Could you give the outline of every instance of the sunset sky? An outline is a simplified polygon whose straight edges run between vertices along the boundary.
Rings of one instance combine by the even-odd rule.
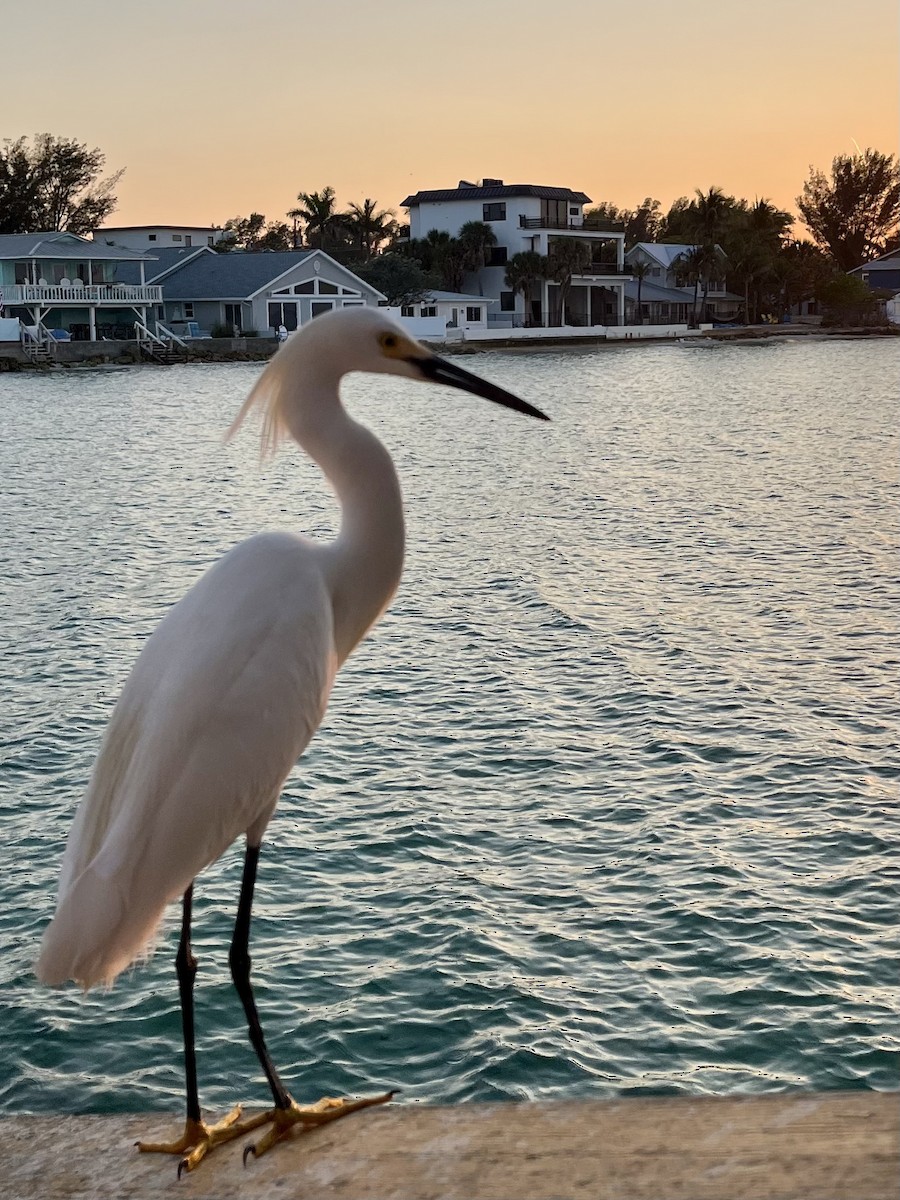
[[[898,140],[898,12],[897,0],[646,0],[629,4],[616,0],[398,0],[309,3],[305,0],[156,0],[151,4],[42,0],[40,6],[6,6],[2,23],[4,58],[0,138],[49,132],[98,146],[107,154],[107,171],[126,168],[111,223],[218,223],[254,210],[280,220],[299,192],[334,186],[340,205],[369,196],[394,209],[409,192],[486,176],[584,190],[593,198],[632,207],[649,194],[664,203],[712,184],[744,197],[764,196],[791,210],[811,164],[827,169],[834,155],[867,146],[896,153]]]

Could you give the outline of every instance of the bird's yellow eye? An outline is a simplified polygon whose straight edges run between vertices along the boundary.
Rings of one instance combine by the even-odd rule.
[[[398,350],[400,346],[400,340],[396,334],[387,332],[380,335],[379,340],[380,345],[386,354],[392,357],[397,356]]]

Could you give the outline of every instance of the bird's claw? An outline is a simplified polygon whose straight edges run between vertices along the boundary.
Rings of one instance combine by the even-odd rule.
[[[251,1143],[244,1148],[242,1157],[243,1165],[246,1168],[248,1158],[251,1154],[256,1158],[256,1144]]]

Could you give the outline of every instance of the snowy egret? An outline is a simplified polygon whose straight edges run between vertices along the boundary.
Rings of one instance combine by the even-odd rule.
[[[271,1129],[247,1153],[262,1154],[291,1127],[317,1125],[391,1098],[392,1093],[355,1100],[324,1099],[306,1107],[296,1103],[275,1070],[265,1044],[250,983],[249,931],[260,844],[286,778],[323,718],[335,673],[388,606],[400,579],[404,548],[402,498],[392,459],[377,437],[347,414],[339,398],[339,379],[352,371],[386,373],[447,384],[546,421],[543,413],[490,382],[434,355],[378,310],[358,308],[319,317],[286,341],[264,371],[228,432],[233,434],[253,407],[262,409],[264,453],[289,435],[314,459],[333,485],[343,510],[339,536],[328,544],[285,533],[261,533],[237,545],[206,573],[169,612],[143,647],[112,713],[85,796],[76,813],[62,862],[56,912],[44,935],[36,970],[40,980],[54,987],[72,979],[85,988],[111,981],[150,948],[167,904],[182,897],[181,935],[176,960],[184,1040],[187,1112],[184,1135],[173,1143],[138,1143],[141,1149],[179,1154],[179,1172],[193,1169],[215,1145],[271,1122]],[[240,1106],[214,1126],[201,1119],[194,1045],[193,988],[197,968],[190,942],[193,880],[241,835],[247,837],[243,874],[229,962],[254,1047],[273,1095],[274,1109],[240,1122]]]

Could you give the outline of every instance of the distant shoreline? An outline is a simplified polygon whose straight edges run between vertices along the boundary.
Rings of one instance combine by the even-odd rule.
[[[517,338],[502,338],[444,343],[423,339],[423,343],[442,355],[450,356],[486,353],[497,350],[532,353],[550,350],[613,348],[693,342],[742,342],[746,344],[760,344],[780,338],[799,337],[821,340],[840,338],[855,340],[900,337],[900,326],[848,327],[831,327],[786,324],[732,327],[663,335],[613,338],[561,335],[525,341]],[[0,373],[38,372],[49,373],[71,370],[122,369],[137,365],[170,365],[141,358],[134,341],[110,342],[99,354],[96,343],[62,343],[58,351],[60,357],[52,363],[34,363],[24,357],[18,347],[6,351],[0,346]],[[215,345],[206,340],[190,347],[188,352],[171,365],[212,363],[263,362],[272,357],[280,343],[274,338],[242,338],[238,339],[216,339]],[[84,349],[83,357],[78,351],[82,345]]]

